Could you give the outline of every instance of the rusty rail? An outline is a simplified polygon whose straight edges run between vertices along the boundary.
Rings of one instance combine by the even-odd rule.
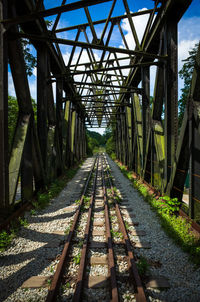
[[[109,273],[111,288],[111,301],[116,302],[120,301],[119,300],[119,296],[118,293],[115,268],[114,254],[112,240],[111,233],[110,229],[111,229],[109,217],[109,213],[107,195],[107,191],[105,183],[104,171],[102,158],[101,156],[101,160],[102,168],[101,166],[102,181],[103,193],[105,208],[105,221],[106,233],[106,237],[108,245],[108,259]]]
[[[118,203],[117,203],[114,198],[114,204],[116,213],[120,227],[121,232],[122,232],[128,255],[128,259],[129,271],[131,272],[133,279],[134,286],[136,291],[135,295],[136,299],[137,302],[145,302],[146,298],[140,276],[139,275],[135,261],[134,255],[132,250],[132,246],[126,230],[121,212]],[[115,198],[115,194],[110,176],[110,173],[106,170],[111,189],[112,195]],[[107,165],[106,161],[104,156],[104,160]]]
[[[97,157],[96,157],[93,164],[92,168],[90,172],[84,188],[83,193],[81,197],[79,206],[76,211],[75,217],[69,233],[63,250],[62,254],[55,273],[53,277],[52,281],[46,300],[46,302],[51,302],[55,301],[59,288],[61,281],[62,274],[64,269],[67,258],[69,254],[69,251],[71,243],[78,220],[81,208],[82,205],[84,200],[84,196],[87,190],[88,186],[90,180],[96,163]]]
[[[86,258],[88,246],[90,229],[91,225],[91,221],[92,211],[94,203],[96,192],[96,185],[98,172],[99,158],[98,158],[95,176],[95,179],[93,185],[92,194],[90,200],[90,205],[89,209],[88,214],[87,224],[85,229],[84,242],[82,249],[81,256],[80,264],[79,268],[77,281],[75,291],[73,298],[73,301],[76,302],[81,301],[81,297],[83,284],[83,279],[85,270],[86,262]]]

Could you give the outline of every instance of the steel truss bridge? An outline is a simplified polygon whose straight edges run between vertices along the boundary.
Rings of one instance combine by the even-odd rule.
[[[200,221],[200,104],[200,47],[197,54],[188,101],[180,133],[178,133],[178,100],[177,43],[177,24],[193,0],[153,0],[151,9],[143,9],[134,13],[134,1],[123,0],[123,9],[119,15],[113,14],[118,4],[118,0],[108,0],[60,1],[59,5],[46,9],[42,0],[0,0],[0,142],[0,208],[5,209],[14,204],[17,187],[20,179],[23,202],[29,200],[35,191],[40,190],[60,175],[76,161],[80,161],[86,154],[86,126],[98,126],[105,127],[112,126],[115,132],[117,158],[158,191],[182,200],[185,180],[189,170],[190,185],[189,196],[189,217],[195,221]],[[28,39],[37,51],[37,118],[34,117],[29,84],[26,71],[22,39]],[[11,150],[8,150],[8,71],[11,71],[18,103],[19,113]],[[67,19],[72,14],[83,14],[87,22],[62,28],[62,18]],[[136,29],[135,21],[139,16],[147,16],[147,24],[141,39]],[[153,105],[150,101],[150,69],[153,65],[156,70]],[[105,19],[93,20],[91,11],[105,9]],[[130,29],[133,48],[128,44],[126,33],[121,23],[126,21]],[[116,47],[114,41],[117,32],[123,42],[121,46]],[[63,56],[64,47],[69,50],[68,59]],[[53,21],[50,29],[46,22],[47,17]],[[53,84],[56,92],[54,97]],[[59,1],[54,1],[55,6]]]

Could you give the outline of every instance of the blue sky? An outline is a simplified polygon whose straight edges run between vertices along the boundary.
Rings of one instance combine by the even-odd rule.
[[[200,39],[200,0],[193,0],[191,5],[185,13],[178,25],[178,65],[180,70],[183,64],[182,60],[188,56],[188,52]],[[57,27],[60,28],[87,22],[84,10],[79,10],[63,14]],[[110,7],[111,7],[112,2],[106,2],[108,3],[101,4],[96,7],[94,6],[88,7],[93,21],[106,18]],[[128,0],[130,11],[135,12],[142,9],[148,9],[153,8],[153,0]],[[130,47],[134,47],[133,39],[127,21],[123,21],[121,24],[128,43]],[[114,29],[113,36],[110,42],[109,46],[123,47],[122,39],[117,29]],[[145,17],[141,16],[133,19],[136,28],[138,32],[138,36],[142,36],[142,32],[145,22]],[[32,97],[36,100],[36,94],[37,90],[36,85],[36,70],[34,70],[34,75],[28,78]],[[123,15],[125,11],[122,0],[117,0],[112,16]],[[45,8],[54,7],[60,5],[62,1],[44,0]],[[67,61],[71,51],[71,47],[65,46],[60,46],[67,64]],[[74,39],[76,32],[64,32],[59,34],[58,37],[70,39]],[[13,86],[11,73],[9,71],[9,95],[15,95],[14,87]],[[153,92],[155,70],[151,67],[151,95]],[[95,28],[100,36],[102,29],[101,25]],[[183,81],[179,79],[179,96],[180,94],[180,90],[183,85]],[[94,55],[98,58],[100,56],[100,52],[96,51]],[[89,39],[90,41],[92,38],[91,33],[87,31]],[[50,16],[48,20],[54,20],[55,16]],[[77,52],[75,56],[77,58],[79,50],[77,47]],[[67,0],[67,3],[76,2]],[[32,48],[33,53],[36,54],[34,48]],[[99,130],[102,134],[103,129]],[[83,37],[81,41],[85,41]]]

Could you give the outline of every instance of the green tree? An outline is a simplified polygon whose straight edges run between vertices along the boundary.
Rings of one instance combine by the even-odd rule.
[[[106,145],[107,140],[112,136],[112,129],[113,128],[110,127],[106,128],[106,129],[103,135],[104,142]]]
[[[94,138],[93,138],[88,134],[88,130],[86,134],[87,149],[86,151],[89,156],[93,155],[93,154],[95,150],[96,149],[100,146],[98,141]]]
[[[16,124],[17,124],[18,114],[19,109],[18,106],[17,99],[15,97],[9,96],[8,97],[8,138],[9,150],[11,149],[11,145],[15,130]]]
[[[181,90],[182,93],[179,102],[178,100],[179,116],[179,129],[181,126],[184,114],[185,108],[190,88],[193,71],[195,63],[195,60],[198,48],[198,44],[194,44],[196,45],[189,51],[189,56],[184,60],[183,61],[184,63],[182,68],[179,72],[179,74],[180,78],[184,80],[184,86]]]
[[[37,59],[31,52],[31,43],[29,39],[23,38],[21,39],[22,43],[23,51],[24,55],[26,71],[28,76],[31,76],[33,73],[33,69],[36,67],[37,63]],[[52,25],[52,21],[46,20],[45,20],[47,28],[48,28]],[[21,27],[19,32],[24,33]]]
[[[114,136],[112,136],[107,140],[106,145],[106,151],[108,154],[109,155],[113,158],[115,154],[115,141]]]
[[[98,142],[98,144],[102,146],[103,144],[104,146],[104,141],[103,137],[100,133],[93,131],[91,131],[87,130],[87,132],[88,136],[94,139]]]

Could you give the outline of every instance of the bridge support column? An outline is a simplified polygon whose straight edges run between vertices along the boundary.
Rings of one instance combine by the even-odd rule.
[[[165,159],[166,157],[165,164],[165,179],[166,185],[169,181],[172,167],[175,160],[175,156],[177,143],[178,123],[178,95],[177,90],[178,92],[177,55],[177,23],[172,20],[166,24],[165,33],[165,39],[166,43],[165,47],[165,51],[168,56],[168,63],[165,68],[165,129]]]
[[[76,128],[76,111],[74,110],[72,110],[71,128],[71,148],[72,160],[72,164],[74,164],[75,156],[75,138],[76,132],[75,134]]]
[[[150,102],[150,80],[149,67],[143,67],[142,70],[142,86],[143,90],[142,97],[142,117],[143,125],[142,123],[143,131],[143,170],[144,172],[144,167],[147,145],[147,141],[149,126],[150,126],[149,119],[150,114],[149,110]]]
[[[47,66],[47,52],[45,46],[46,45],[40,45],[40,46],[37,51],[37,128],[39,141],[42,157],[44,168],[46,171],[47,151],[47,137],[48,130],[47,109],[47,83],[46,83],[48,71]]]
[[[63,163],[63,110],[62,106],[63,92],[63,85],[62,81],[58,80],[56,82],[56,127],[57,153],[57,175],[61,175],[63,171],[64,168]]]
[[[127,135],[128,151],[128,166],[130,170],[132,167],[133,154],[132,149],[132,111],[130,107],[127,107],[126,110],[126,117],[127,131]]]
[[[0,187],[1,185],[0,194],[0,208],[5,208],[9,203],[8,196],[9,192],[8,169],[8,82],[7,77],[8,69],[7,64],[8,66],[7,49],[7,34],[5,33],[4,26],[0,23]],[[7,19],[7,0],[0,0],[0,19]]]
[[[9,165],[9,200],[10,204],[14,203],[20,173],[21,171],[21,181],[22,197],[24,201],[28,200],[32,196],[33,190],[33,175],[32,152],[33,137],[31,129],[34,122],[34,117],[31,98],[28,82],[25,66],[24,56],[20,39],[9,39],[8,46],[9,60],[13,79],[18,103],[19,109],[19,114],[16,128],[12,144],[12,147]],[[18,31],[17,26],[11,28],[11,33],[17,33]]]

